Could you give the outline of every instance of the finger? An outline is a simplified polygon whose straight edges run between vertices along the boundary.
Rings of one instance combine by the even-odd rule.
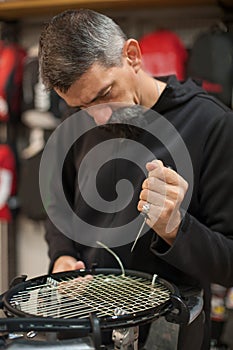
[[[147,163],[146,166],[146,168],[149,172],[159,167],[163,167],[163,162],[160,160],[156,159],[152,161]]]
[[[162,206],[165,200],[168,195],[166,185],[165,187],[164,183],[161,185],[155,186],[155,190],[154,187],[152,190],[147,188],[148,189],[142,189],[139,196],[140,199],[153,204]]]
[[[160,213],[162,209],[162,208],[158,203],[158,205],[150,203],[150,209],[148,213],[148,215],[149,217],[153,215],[159,210]],[[143,212],[144,209],[143,208],[144,205],[148,204],[148,202],[143,200],[139,200],[138,205],[137,207],[140,212]]]
[[[187,188],[185,184],[183,185],[180,184],[179,186],[175,185],[167,184],[160,180],[152,178],[153,179],[148,179],[148,180],[145,187],[143,185],[143,189],[140,193],[139,198],[147,201],[151,203],[157,203],[156,199],[158,195],[162,196],[164,199],[167,198],[176,202],[180,200],[184,197]]]
[[[77,296],[77,293],[83,293],[83,292],[88,284],[92,281],[94,277],[92,275],[88,274],[83,277],[84,276],[79,276],[69,281],[63,281],[59,283],[58,289],[61,294],[66,294],[68,293],[70,298],[73,295]]]
[[[155,177],[149,177],[143,182],[142,186],[142,190],[149,191],[149,190],[152,191],[165,195],[166,193],[166,183],[160,179],[159,179]],[[146,195],[146,192],[145,193]]]
[[[168,184],[170,184],[176,186],[180,185],[182,181],[183,178],[175,171],[173,169],[169,168],[162,166],[164,167],[158,167],[155,169],[149,172],[148,177],[149,178],[156,178],[161,180]]]
[[[150,202],[150,209],[148,213],[147,214],[148,219],[147,221],[147,225],[148,223],[151,227],[151,224],[154,224],[159,218],[162,212],[163,208],[163,206],[152,204]],[[140,212],[143,212],[143,206],[149,202],[142,200],[141,199],[138,203],[138,207],[137,207]]]
[[[74,269],[77,270],[81,269],[85,269],[85,264],[81,261],[77,261],[74,266]]]
[[[144,200],[139,200],[137,208],[140,212],[143,212],[143,206],[147,204],[148,204],[148,202]]]

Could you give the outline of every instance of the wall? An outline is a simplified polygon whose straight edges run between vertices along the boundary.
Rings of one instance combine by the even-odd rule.
[[[129,37],[133,37],[137,39],[144,34],[159,28],[165,28],[173,30],[179,34],[187,48],[190,48],[196,36],[200,31],[205,30],[223,18],[223,13],[221,9],[216,6],[202,6],[204,7],[161,8],[155,9],[155,8],[148,10],[134,10],[125,12],[121,11],[105,11],[104,13],[110,16],[119,24]],[[44,17],[43,18],[29,19],[22,21],[21,26],[21,34],[20,39],[22,44],[27,48],[38,42],[40,30],[48,18]]]

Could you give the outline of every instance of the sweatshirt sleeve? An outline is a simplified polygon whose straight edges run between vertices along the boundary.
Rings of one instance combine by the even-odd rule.
[[[64,255],[71,256],[78,259],[78,253],[75,248],[75,243],[72,239],[72,209],[74,205],[76,171],[74,163],[74,155],[73,147],[69,150],[63,164],[60,155],[62,146],[66,142],[66,138],[69,133],[64,131],[61,134],[60,138],[55,139],[56,143],[54,142],[53,148],[54,156],[49,165],[47,163],[48,171],[52,174],[48,180],[47,209],[47,219],[45,223],[45,239],[48,245],[48,253],[50,260],[49,272],[51,272],[55,261],[58,257]],[[62,168],[62,177],[57,176],[60,174],[58,167]],[[69,204],[69,208],[64,204],[64,200]]]
[[[201,168],[200,174],[196,188],[199,208],[195,215],[188,211],[184,217],[181,224],[174,244],[170,247],[160,238],[155,235],[151,247],[152,252],[171,265],[192,276],[203,284],[207,282],[212,283],[217,283],[226,286],[232,286],[233,280],[233,191],[233,113],[229,111],[220,118],[216,119],[213,126],[209,132],[203,150],[203,154],[200,156]]]
[[[78,259],[78,254],[76,250],[75,251],[75,246],[74,241],[69,238],[62,233],[55,227],[51,221],[48,218],[45,224],[45,238],[48,244],[48,254],[50,259],[49,272],[50,273],[51,273],[55,260],[61,256],[66,255],[71,256],[77,259]]]

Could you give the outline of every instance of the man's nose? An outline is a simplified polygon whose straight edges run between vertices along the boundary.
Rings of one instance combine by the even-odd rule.
[[[101,125],[106,124],[109,120],[112,114],[112,108],[108,105],[96,105],[88,108],[88,113],[95,121],[95,122],[97,125]]]

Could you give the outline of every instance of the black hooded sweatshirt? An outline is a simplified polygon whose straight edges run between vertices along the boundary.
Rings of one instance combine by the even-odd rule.
[[[170,246],[157,236],[154,231],[150,230],[139,239],[132,254],[131,252],[132,242],[112,248],[120,258],[125,268],[157,274],[179,286],[184,285],[204,288],[204,306],[206,314],[206,326],[202,349],[208,349],[210,337],[209,323],[210,307],[210,283],[216,283],[226,286],[233,286],[233,196],[232,192],[233,186],[233,112],[219,101],[209,95],[191,79],[181,83],[173,76],[160,79],[165,81],[167,85],[156,104],[152,107],[153,111],[157,112],[174,127],[178,137],[167,138],[169,145],[165,147],[161,140],[157,140],[148,133],[142,136],[139,142],[150,148],[156,157],[179,172],[180,167],[183,178],[190,173],[193,177],[193,183],[189,189],[184,215],[174,244]],[[111,213],[105,214],[95,209],[86,206],[77,183],[77,176],[82,159],[92,147],[109,138],[109,133],[100,128],[91,130],[81,137],[72,148],[65,160],[62,174],[63,186],[67,200],[74,211],[79,216],[91,224],[105,228],[110,227],[120,227],[129,220],[133,220],[138,214],[137,209],[138,198],[145,175],[132,164],[125,163],[125,159],[120,159],[113,165],[104,167],[98,178],[98,188],[101,194],[105,199],[110,201],[114,199],[114,186],[119,179],[129,178],[134,187],[134,195],[130,204],[122,211],[115,214]],[[89,247],[80,243],[78,236],[73,240],[63,234],[48,220],[46,224],[46,237],[49,247],[49,255],[51,260],[50,271],[55,260],[62,255],[70,255],[85,262],[87,268],[91,267],[91,263],[97,263],[99,267],[119,267],[117,262],[112,255],[102,248]],[[187,169],[177,166],[173,156],[179,160],[182,156],[182,150],[178,141],[179,137],[183,140],[191,159],[191,169]],[[58,181],[54,176],[52,186],[53,206],[59,213],[59,190]],[[80,118],[77,116],[79,128],[83,124],[95,125],[91,117]],[[153,122],[153,113],[149,120],[148,125]],[[60,140],[58,149],[64,144]],[[85,236],[88,232],[77,233]],[[155,128],[159,125],[164,126],[163,121],[162,124],[155,124]]]

